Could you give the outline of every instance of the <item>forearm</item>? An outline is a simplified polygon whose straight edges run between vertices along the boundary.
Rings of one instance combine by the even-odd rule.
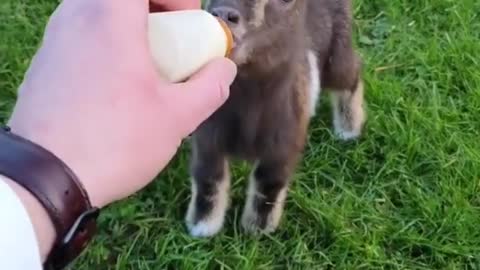
[[[24,207],[27,212],[31,222],[33,226],[41,257],[42,263],[46,258],[52,248],[55,239],[55,231],[54,226],[46,211],[37,199],[29,192],[21,186],[16,183],[10,179],[0,175],[0,180],[7,184],[16,194],[21,201]],[[15,234],[15,232],[13,231],[10,233]],[[3,207],[10,207],[8,206],[0,206]]]

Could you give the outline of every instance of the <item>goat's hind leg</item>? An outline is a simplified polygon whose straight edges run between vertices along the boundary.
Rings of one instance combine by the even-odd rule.
[[[333,112],[333,119],[335,134],[340,138],[344,140],[356,139],[361,135],[363,126],[365,121],[364,103],[363,96],[363,82],[359,80],[352,89],[339,90],[335,90],[331,93]]]
[[[364,99],[364,89],[363,80],[361,76],[361,63],[359,58],[352,48],[339,46],[333,52],[324,71],[322,81],[331,94],[331,98],[333,113],[333,122],[335,134],[343,140],[357,139],[361,134],[366,118]]]

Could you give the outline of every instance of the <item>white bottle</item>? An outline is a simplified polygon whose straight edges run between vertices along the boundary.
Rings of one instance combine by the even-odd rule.
[[[155,13],[149,14],[148,29],[148,34],[150,49],[159,75],[170,82],[177,83],[185,80],[214,58],[228,56],[233,46],[233,40],[231,32],[224,22],[218,18],[203,10],[183,10]]]

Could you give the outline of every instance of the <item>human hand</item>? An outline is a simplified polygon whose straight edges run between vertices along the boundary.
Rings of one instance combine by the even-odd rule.
[[[175,1],[167,0],[153,0],[151,1],[150,2],[150,11],[153,12],[161,11],[166,10],[189,9],[199,9],[201,6],[201,2],[198,0],[179,0]]]
[[[149,51],[146,26],[149,7],[148,1],[110,0],[101,1],[91,0],[66,0],[61,3],[48,24],[42,46],[34,58],[19,91],[18,99],[9,123],[13,132],[41,145],[58,156],[74,171],[87,190],[93,205],[101,207],[132,194],[147,185],[164,168],[174,155],[183,138],[187,136],[225,101],[229,94],[229,86],[237,72],[230,60],[220,59],[214,61],[185,83],[171,84],[158,79]],[[156,2],[170,8],[195,8],[197,1],[161,0]]]

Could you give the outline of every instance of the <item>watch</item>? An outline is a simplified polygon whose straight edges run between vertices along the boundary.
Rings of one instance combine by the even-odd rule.
[[[99,208],[92,206],[87,193],[75,174],[65,163],[52,153],[35,143],[13,133],[9,126],[0,127],[0,173],[20,185],[31,193],[45,208],[55,227],[56,237],[55,243],[44,264],[44,270],[56,270],[64,268],[81,254],[96,232],[96,220],[99,214]]]

